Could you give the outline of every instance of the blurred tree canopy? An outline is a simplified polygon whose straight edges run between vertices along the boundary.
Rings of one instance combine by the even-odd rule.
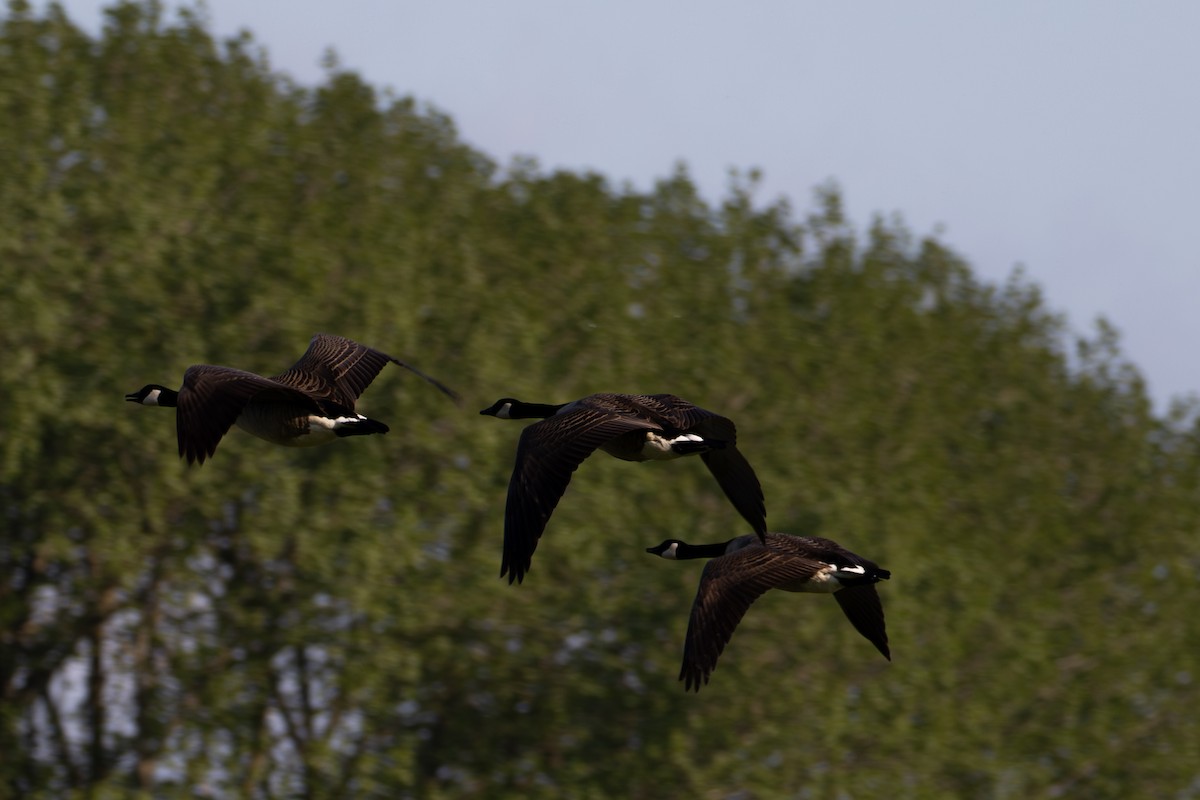
[[[737,178],[717,206],[703,200],[682,168],[645,193],[613,187],[599,174],[545,173],[532,161],[499,167],[460,141],[449,117],[334,68],[320,87],[300,88],[274,73],[250,36],[217,43],[194,13],[167,21],[154,3],[114,5],[98,38],[81,31],[54,5],[40,15],[12,1],[0,26],[0,387],[5,415],[0,437],[0,795],[15,797],[741,798],[1200,797],[1200,622],[1200,438],[1189,407],[1158,417],[1109,328],[1077,342],[1024,278],[989,286],[943,245],[881,218],[860,232],[844,217],[836,188],[819,190],[810,215],[755,201],[754,175]],[[520,426],[475,415],[500,395],[558,403],[596,391],[671,392],[732,417],[763,482],[773,530],[826,535],[894,571],[882,590],[895,661],[886,664],[826,599],[773,593],[746,616],[706,690],[691,696],[675,680],[700,563],[666,564],[642,552],[667,536],[715,542],[748,532],[696,460],[665,467],[589,459],[554,516],[524,586],[497,579],[505,489]],[[121,396],[149,381],[176,384],[190,363],[221,363],[270,374],[292,364],[315,331],[337,332],[414,362],[466,396],[461,410],[402,369],[385,370],[360,403],[392,433],[293,452],[232,432],[202,470],[177,460],[173,414],[129,406]]]

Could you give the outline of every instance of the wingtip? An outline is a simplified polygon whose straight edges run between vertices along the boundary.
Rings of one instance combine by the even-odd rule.
[[[438,389],[453,400],[455,404],[461,407],[463,403],[462,397],[455,391],[437,379],[417,368],[411,364],[391,356],[387,356],[392,362],[414,373]]]
[[[463,400],[460,394],[436,379],[418,372],[421,376],[447,396],[459,407],[463,407]]]
[[[710,675],[696,669],[690,669],[688,665],[684,665],[681,669],[678,680],[685,683],[685,692],[699,692],[701,687],[709,682]]]
[[[523,583],[524,572],[519,572],[514,569],[510,570],[506,565],[501,567],[500,578],[507,577],[508,583],[511,587],[514,583],[520,584]]]
[[[452,400],[456,406],[460,408],[464,406],[464,401],[461,395],[457,392],[439,381],[435,379],[429,379],[430,382],[444,394]]]

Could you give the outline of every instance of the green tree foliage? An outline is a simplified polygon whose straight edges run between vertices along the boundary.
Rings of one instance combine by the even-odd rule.
[[[12,797],[747,798],[1196,797],[1200,669],[1199,428],[1186,407],[1160,419],[1106,327],[1071,351],[1063,324],[1019,275],[1001,287],[979,282],[959,256],[884,219],[860,233],[844,218],[836,189],[821,190],[810,217],[754,202],[755,176],[738,177],[718,207],[705,203],[681,169],[645,193],[520,161],[503,170],[459,140],[449,118],[334,69],[315,90],[276,77],[248,36],[218,44],[195,16],[165,22],[155,4],[114,6],[98,39],[82,33],[54,6],[41,17],[14,1],[0,27],[0,366],[4,419],[0,442],[0,791]],[[595,391],[673,392],[739,420],[742,447],[761,473],[774,530],[828,535],[894,571],[882,590],[896,662],[884,663],[827,598],[768,594],[744,620],[706,690],[689,696],[675,680],[699,563],[664,564],[642,550],[668,536],[714,542],[747,532],[698,462],[637,466],[599,457],[584,463],[552,521],[523,587],[497,580],[505,488],[520,427],[474,414],[500,395],[561,402]],[[176,459],[173,415],[124,404],[122,395],[149,381],[175,383],[191,363],[222,363],[270,374],[290,364],[316,330],[341,333],[415,362],[465,394],[461,410],[401,369],[385,370],[361,403],[392,434],[290,452],[233,431],[201,470]]]

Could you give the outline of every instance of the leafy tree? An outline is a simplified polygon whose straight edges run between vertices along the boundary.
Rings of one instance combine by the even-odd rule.
[[[0,753],[0,791],[14,797],[900,797],[1196,797],[1197,628],[1200,425],[1185,402],[1159,418],[1109,326],[1077,342],[1023,276],[990,286],[935,238],[916,239],[899,221],[877,219],[861,232],[844,216],[836,187],[823,187],[802,220],[785,204],[756,201],[756,174],[738,175],[719,204],[705,203],[681,167],[645,193],[613,188],[602,175],[544,172],[530,159],[501,168],[460,141],[449,117],[334,68],[320,87],[300,88],[277,76],[249,36],[216,43],[193,11],[167,22],[157,4],[118,3],[94,39],[52,5],[42,16],[13,1],[0,28],[0,342],[5,421],[0,440]],[[774,530],[828,535],[894,571],[882,590],[896,662],[880,660],[827,599],[769,593],[742,622],[708,688],[689,696],[675,680],[699,564],[664,565],[642,551],[667,536],[713,542],[746,532],[700,464],[631,465],[600,457],[585,462],[552,520],[524,586],[497,580],[503,505],[519,425],[480,419],[474,411],[503,395],[558,402],[596,391],[673,392],[738,420],[740,445],[760,473]],[[288,366],[316,330],[338,332],[415,362],[467,396],[461,410],[398,369],[383,372],[361,403],[393,433],[311,450],[276,449],[234,431],[202,470],[176,460],[172,415],[124,406],[120,395],[148,381],[174,382],[190,363],[225,363],[269,374]]]

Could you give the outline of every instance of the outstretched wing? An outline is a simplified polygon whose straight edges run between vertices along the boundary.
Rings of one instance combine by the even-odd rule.
[[[859,633],[867,639],[890,661],[890,652],[883,610],[875,583],[845,587],[833,594],[846,616]]]
[[[720,655],[751,604],[769,589],[791,582],[807,580],[824,566],[821,562],[785,553],[755,544],[709,561],[704,569],[689,620],[680,675],[686,689],[698,691],[703,683],[707,683]]]
[[[732,420],[718,415],[712,415],[696,425],[693,429],[706,439],[727,442],[725,447],[702,453],[701,458],[733,506],[750,525],[761,541],[765,542],[767,530],[765,504],[762,488],[753,467],[736,446],[736,428]]]
[[[315,413],[320,411],[318,404],[302,392],[259,375],[231,368],[207,365],[195,365],[186,370],[177,402],[177,434],[179,453],[190,464],[197,462],[201,464],[214,454],[218,444],[252,398],[267,399],[273,398],[311,408]]]
[[[457,400],[459,396],[437,380],[410,365],[391,356],[344,337],[327,334],[316,334],[304,355],[288,370],[274,377],[275,381],[294,387],[311,395],[330,400],[340,406],[352,411],[357,400],[388,363],[394,363],[411,371],[432,384],[449,396]]]
[[[501,577],[508,573],[509,583],[522,581],[547,522],[579,465],[596,449],[616,436],[632,431],[657,428],[651,421],[630,418],[600,409],[581,407],[556,415],[527,427],[521,435],[507,497]]]

